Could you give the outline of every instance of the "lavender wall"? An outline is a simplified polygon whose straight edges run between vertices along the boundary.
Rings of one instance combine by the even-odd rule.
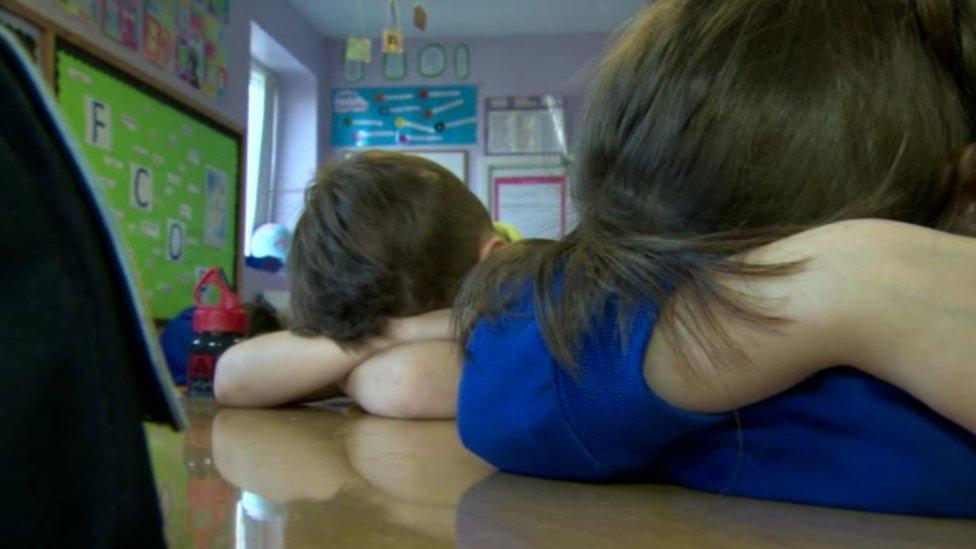
[[[573,128],[578,121],[589,77],[608,43],[608,34],[498,37],[442,40],[449,53],[449,69],[438,78],[424,78],[417,73],[416,53],[429,40],[407,40],[408,76],[400,81],[387,81],[382,76],[382,63],[374,58],[374,62],[367,66],[366,77],[360,82],[352,84],[343,81],[339,56],[332,60],[327,72],[330,87],[414,86],[421,85],[469,84],[477,86],[479,95],[479,142],[476,146],[462,147],[469,152],[468,165],[469,184],[476,188],[484,142],[484,98],[492,96],[557,94],[564,96],[569,140],[572,145]],[[453,47],[459,43],[469,43],[471,54],[471,75],[467,81],[461,82],[455,78],[453,68]],[[328,148],[327,160],[340,159],[344,150]],[[329,41],[329,51],[342,51],[342,42]],[[325,129],[329,134],[326,143],[331,145],[331,125],[327,124]],[[441,147],[453,150],[460,147]]]
[[[227,105],[228,110],[242,126],[246,123],[248,79],[250,60],[251,21],[260,26],[316,77],[322,93],[326,91],[328,76],[323,72],[326,61],[322,37],[309,23],[306,18],[294,9],[288,2],[261,0],[232,0],[231,4],[231,20],[229,25],[228,62],[232,79]],[[320,115],[319,128],[325,126],[328,119]]]
[[[280,135],[303,131],[310,121],[302,119],[309,113],[315,120],[318,139],[288,151],[279,150],[280,178],[276,181],[275,218],[286,221],[294,216],[293,197],[300,196],[310,174],[304,167],[292,168],[292,166],[315,165],[322,160],[320,143],[327,143],[327,136],[321,132],[329,126],[327,102],[331,82],[326,71],[329,59],[322,36],[288,2],[261,0],[233,0],[232,6],[228,50],[228,61],[233,77],[227,107],[246,125],[248,79],[251,55],[251,23],[258,25],[314,77],[314,84],[318,89],[318,106],[309,104],[317,98],[315,92],[308,93],[305,75],[287,74],[281,76],[281,83],[285,85],[280,102],[282,109]],[[282,275],[274,275],[245,268],[239,286],[243,298],[250,300],[260,291],[287,288],[287,279]],[[311,155],[310,162],[301,162],[297,155]],[[289,81],[296,81],[294,85],[288,86]]]

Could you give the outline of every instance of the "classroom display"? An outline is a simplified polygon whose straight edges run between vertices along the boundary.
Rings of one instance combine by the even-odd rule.
[[[143,55],[153,63],[167,70],[173,70],[175,65],[175,12],[173,0],[145,0],[144,31],[144,39],[141,45]]]
[[[567,224],[567,181],[565,176],[531,176],[527,177],[498,177],[492,182],[494,199],[493,220],[507,223],[517,228],[524,238],[558,239],[566,234]]]
[[[97,28],[124,47],[139,52],[152,63],[169,72],[173,73],[193,87],[198,88],[221,104],[225,102],[229,79],[227,67],[227,28],[230,12],[230,0],[57,0],[64,11]]]
[[[383,77],[387,80],[402,80],[407,76],[408,66],[407,57],[405,53],[383,53]]]
[[[178,76],[193,87],[200,87],[203,80],[204,58],[204,12],[196,7],[195,3],[191,0],[178,0],[177,17],[177,35],[176,68]]]
[[[509,97],[490,97],[486,99],[486,153],[490,155],[537,154],[566,154],[567,150],[563,107],[561,99],[548,94],[547,96]]]
[[[447,66],[447,54],[444,46],[438,43],[433,43],[425,46],[418,51],[418,71],[423,77],[430,78],[441,76],[445,71]]]
[[[64,11],[90,24],[100,24],[100,9],[102,0],[58,0],[58,3]]]
[[[455,77],[459,80],[467,80],[470,75],[470,47],[466,44],[458,44],[454,50],[454,57]]]
[[[135,50],[140,46],[142,34],[143,15],[142,11],[143,5],[141,0],[104,0],[102,4],[101,23],[102,32],[127,48]]]
[[[60,45],[57,54],[57,92],[62,112],[113,212],[154,318],[167,320],[192,303],[192,289],[201,272],[218,265],[232,280],[236,265],[240,143],[237,135],[151,92],[98,61],[66,45]]]
[[[356,83],[361,81],[365,75],[365,64],[360,61],[345,59],[343,63],[342,73],[343,75],[343,80],[349,83]]]
[[[434,86],[424,87],[349,88],[333,90],[333,146],[343,147],[461,145],[473,145],[477,143],[477,89],[473,86]]]

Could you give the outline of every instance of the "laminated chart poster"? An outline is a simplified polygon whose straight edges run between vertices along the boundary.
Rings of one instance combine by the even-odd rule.
[[[114,215],[154,318],[167,320],[192,303],[192,288],[201,271],[214,265],[222,268],[233,284],[236,262],[240,143],[237,135],[135,83],[86,55],[62,44],[57,51],[57,87],[59,104],[89,166]]]
[[[486,99],[486,152],[490,155],[543,154],[567,154],[563,103],[561,99],[548,94],[547,96],[509,97],[490,97]]]
[[[475,86],[432,86],[428,87],[398,87],[338,89],[333,92],[333,147],[411,146],[475,145],[478,137],[477,91]]]
[[[514,225],[527,238],[559,239],[566,234],[568,213],[566,192],[567,181],[565,176],[529,176],[527,177],[501,177],[494,179],[494,198],[493,219]]]

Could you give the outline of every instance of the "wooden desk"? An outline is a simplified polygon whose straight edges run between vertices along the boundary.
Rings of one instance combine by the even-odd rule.
[[[941,520],[862,513],[717,496],[655,485],[590,485],[525,478],[497,473],[461,447],[453,423],[386,420],[351,411],[305,408],[270,410],[219,409],[209,400],[187,400],[186,404],[192,427],[182,435],[157,426],[147,428],[166,524],[166,535],[171,547],[404,547],[651,547],[976,547],[976,521]]]

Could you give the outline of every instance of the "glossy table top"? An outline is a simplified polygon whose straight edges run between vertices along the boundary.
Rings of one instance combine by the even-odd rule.
[[[650,546],[673,547],[976,547],[976,521],[956,521],[872,514],[717,496],[656,485],[591,485],[526,478],[498,473],[462,448],[452,422],[391,420],[369,416],[348,407],[319,405],[310,407],[270,410],[220,409],[210,400],[185,400],[192,428],[184,434],[149,425],[147,432],[165,518],[167,539],[171,547],[425,547]]]

